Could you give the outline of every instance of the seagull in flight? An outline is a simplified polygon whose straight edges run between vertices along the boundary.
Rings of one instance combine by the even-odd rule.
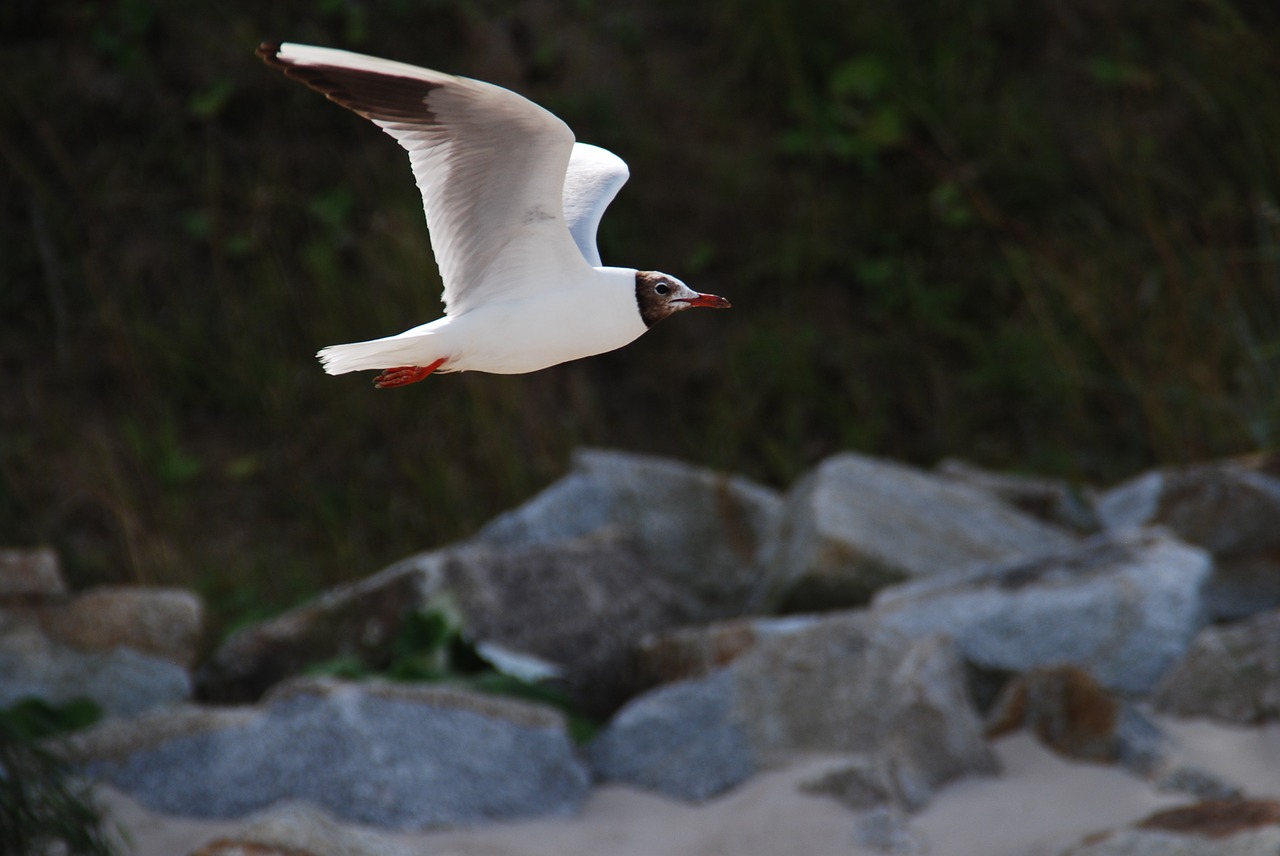
[[[385,338],[326,347],[317,354],[328,374],[380,369],[375,387],[397,387],[421,381],[434,372],[476,371],[503,374],[526,373],[620,348],[666,317],[692,307],[730,308],[726,298],[696,292],[670,274],[601,265],[595,234],[604,210],[630,175],[625,162],[605,149],[577,142],[570,128],[553,114],[512,91],[484,82],[347,51],[287,43],[263,43],[256,52],[265,62],[374,123],[408,152],[413,174],[422,195],[430,237],[443,282],[444,317]]]

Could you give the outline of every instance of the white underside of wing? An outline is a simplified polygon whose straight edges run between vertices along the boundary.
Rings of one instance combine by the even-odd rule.
[[[573,146],[564,183],[563,196],[563,208],[569,231],[587,263],[598,268],[602,263],[597,246],[597,230],[605,210],[629,177],[629,171],[625,162],[616,155],[600,147],[579,142]]]

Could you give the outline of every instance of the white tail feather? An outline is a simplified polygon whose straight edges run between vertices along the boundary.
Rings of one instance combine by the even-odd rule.
[[[414,365],[428,365],[437,358],[430,356],[430,348],[424,347],[429,337],[419,336],[410,338],[393,337],[369,341],[328,346],[319,351],[317,356],[328,374],[335,375],[363,370],[377,370]]]

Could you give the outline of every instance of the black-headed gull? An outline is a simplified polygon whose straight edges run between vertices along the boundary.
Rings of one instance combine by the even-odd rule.
[[[263,43],[256,52],[268,64],[378,125],[407,151],[424,204],[429,232],[444,286],[445,317],[383,339],[325,347],[317,354],[329,374],[380,368],[376,387],[396,387],[420,381],[433,372],[476,371],[504,374],[525,373],[623,347],[666,316],[691,307],[729,308],[723,297],[695,292],[677,278],[659,272],[602,266],[594,239],[601,216],[629,175],[625,162],[603,148],[577,143],[566,123],[522,96],[492,84],[351,52],[303,45]]]

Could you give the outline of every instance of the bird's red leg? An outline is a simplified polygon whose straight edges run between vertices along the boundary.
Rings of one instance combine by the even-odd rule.
[[[374,381],[374,386],[380,389],[404,386],[421,381],[445,363],[447,358],[441,358],[425,366],[406,366],[391,368],[383,371]]]

